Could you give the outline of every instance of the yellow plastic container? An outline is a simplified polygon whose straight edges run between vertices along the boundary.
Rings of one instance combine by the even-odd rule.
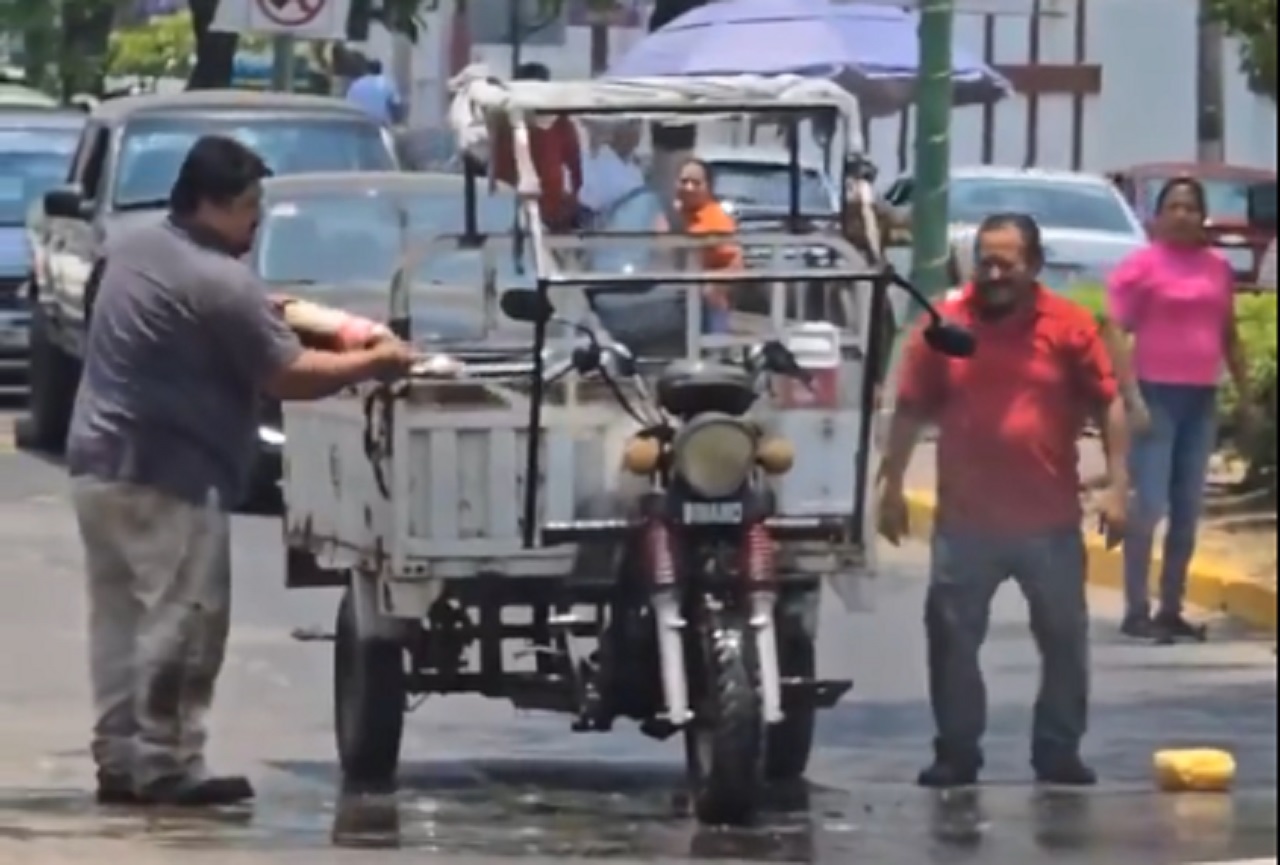
[[[1228,792],[1233,784],[1237,768],[1235,759],[1230,753],[1216,749],[1170,749],[1156,752],[1153,761],[1156,780],[1160,790],[1167,792],[1198,792],[1203,793]]]

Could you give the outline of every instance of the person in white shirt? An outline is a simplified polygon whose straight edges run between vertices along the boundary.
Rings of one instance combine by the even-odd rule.
[[[580,205],[591,215],[603,214],[624,197],[646,183],[644,174],[636,158],[636,150],[641,140],[641,124],[631,121],[621,123],[595,122],[588,127],[590,151],[583,165],[583,184],[579,194]]]

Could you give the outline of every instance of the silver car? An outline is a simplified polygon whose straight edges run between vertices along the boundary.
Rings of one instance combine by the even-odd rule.
[[[1060,269],[1076,269],[1104,275],[1129,253],[1145,245],[1149,239],[1140,219],[1113,184],[1102,176],[1063,171],[988,166],[956,169],[952,171],[949,197],[951,238],[958,252],[962,273],[967,276],[972,270],[972,255],[977,226],[989,215],[1001,212],[1025,213],[1035,218],[1042,232],[1048,266]],[[885,196],[898,209],[908,208],[914,196],[914,180],[908,176],[895,182]]]

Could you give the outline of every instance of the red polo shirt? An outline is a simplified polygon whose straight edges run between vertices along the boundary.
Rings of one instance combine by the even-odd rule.
[[[1077,441],[1087,418],[1116,398],[1117,388],[1112,366],[1091,312],[1041,286],[1032,307],[1005,320],[990,323],[973,314],[971,285],[941,304],[943,315],[974,330],[978,351],[969,359],[950,358],[930,350],[924,343],[921,328],[912,334],[904,355],[898,395],[899,406],[920,412],[938,425],[938,525],[950,528],[1000,534],[1025,534],[1079,525],[1081,518]]]

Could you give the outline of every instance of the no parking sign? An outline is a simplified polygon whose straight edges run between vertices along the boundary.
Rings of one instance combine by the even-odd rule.
[[[289,35],[301,39],[344,39],[352,0],[220,0],[212,29],[217,31],[277,35]]]

